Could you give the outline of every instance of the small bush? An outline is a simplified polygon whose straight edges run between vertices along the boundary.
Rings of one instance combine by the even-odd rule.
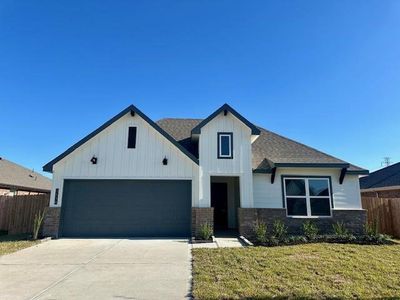
[[[366,236],[375,237],[379,235],[379,231],[378,220],[376,219],[375,218],[372,222],[366,223],[364,228],[365,230],[365,234]]]
[[[383,234],[379,234],[379,233],[375,235],[366,235],[359,237],[358,241],[359,241],[360,244],[371,244],[376,245],[393,244],[393,241],[390,240],[390,236]]]
[[[351,234],[343,235],[338,235],[334,234],[332,235],[320,235],[315,238],[314,242],[318,242],[335,243],[347,244],[348,243],[356,243],[357,241],[357,237]]]
[[[308,242],[307,238],[304,236],[297,235],[294,235],[287,237],[284,242],[285,244],[290,245],[303,244]]]
[[[262,244],[266,243],[267,239],[267,225],[263,222],[258,220],[254,225],[253,232],[254,230],[255,237],[257,242],[261,244]]]
[[[319,230],[315,223],[314,223],[309,220],[307,220],[307,221],[303,223],[303,232],[305,236],[308,240],[313,240],[315,239],[317,235]]]
[[[378,245],[383,244],[387,244],[391,243],[389,235],[381,234],[379,232],[378,220],[374,219],[373,221],[366,224],[365,225],[365,235],[361,237],[360,238],[360,242],[364,244],[376,244]]]
[[[47,211],[46,209],[43,209],[43,211],[39,211],[34,217],[33,231],[33,235],[32,239],[35,240],[39,239],[38,238],[39,231],[42,223]]]
[[[213,234],[213,227],[210,223],[206,222],[207,223],[202,224],[199,229],[199,235],[200,239],[205,240],[210,240]]]
[[[334,235],[341,236],[345,236],[349,235],[349,232],[346,227],[344,223],[345,222],[337,222],[333,224],[332,225]]]
[[[273,224],[272,237],[277,240],[280,241],[284,241],[287,235],[287,226],[280,220],[276,220]]]

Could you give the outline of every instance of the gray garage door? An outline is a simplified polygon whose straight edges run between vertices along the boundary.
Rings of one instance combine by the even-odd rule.
[[[191,181],[183,180],[65,180],[64,184],[60,230],[61,236],[68,237],[159,237],[168,236],[185,237],[190,235],[191,213]]]

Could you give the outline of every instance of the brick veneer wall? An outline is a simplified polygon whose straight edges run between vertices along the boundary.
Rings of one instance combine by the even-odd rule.
[[[199,230],[201,225],[207,223],[211,224],[213,227],[214,217],[214,211],[212,207],[206,208],[201,208],[193,207],[192,210],[192,236],[197,237],[199,236]]]
[[[45,218],[43,224],[43,230],[42,232],[45,237],[51,237],[58,238],[59,226],[60,220],[60,216],[61,208],[57,207],[49,207]]]
[[[253,229],[255,222],[258,220],[262,221],[267,224],[268,228],[271,229],[275,220],[282,220],[288,228],[288,234],[302,234],[302,225],[308,218],[290,218],[286,217],[286,209],[250,208],[238,208],[239,234],[253,239],[254,235]],[[355,234],[359,234],[363,233],[366,220],[366,210],[333,210],[333,216],[330,218],[310,218],[318,227],[321,233],[332,233],[332,224],[338,221],[343,222],[349,231]]]

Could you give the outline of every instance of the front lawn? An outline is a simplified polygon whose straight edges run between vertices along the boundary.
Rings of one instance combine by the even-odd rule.
[[[37,241],[27,240],[27,236],[25,235],[1,235],[0,238],[0,255],[8,254],[34,245],[40,242]]]
[[[269,299],[273,297],[288,298],[385,298],[391,297],[400,299],[400,244],[381,246],[376,246],[333,244],[322,243],[277,247],[226,248],[214,249],[193,249],[193,294],[196,299]]]

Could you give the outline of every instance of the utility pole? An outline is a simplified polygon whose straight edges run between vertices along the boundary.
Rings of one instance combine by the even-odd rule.
[[[391,165],[390,157],[386,157],[382,158],[385,159],[381,162],[381,166],[385,166],[386,167]]]

